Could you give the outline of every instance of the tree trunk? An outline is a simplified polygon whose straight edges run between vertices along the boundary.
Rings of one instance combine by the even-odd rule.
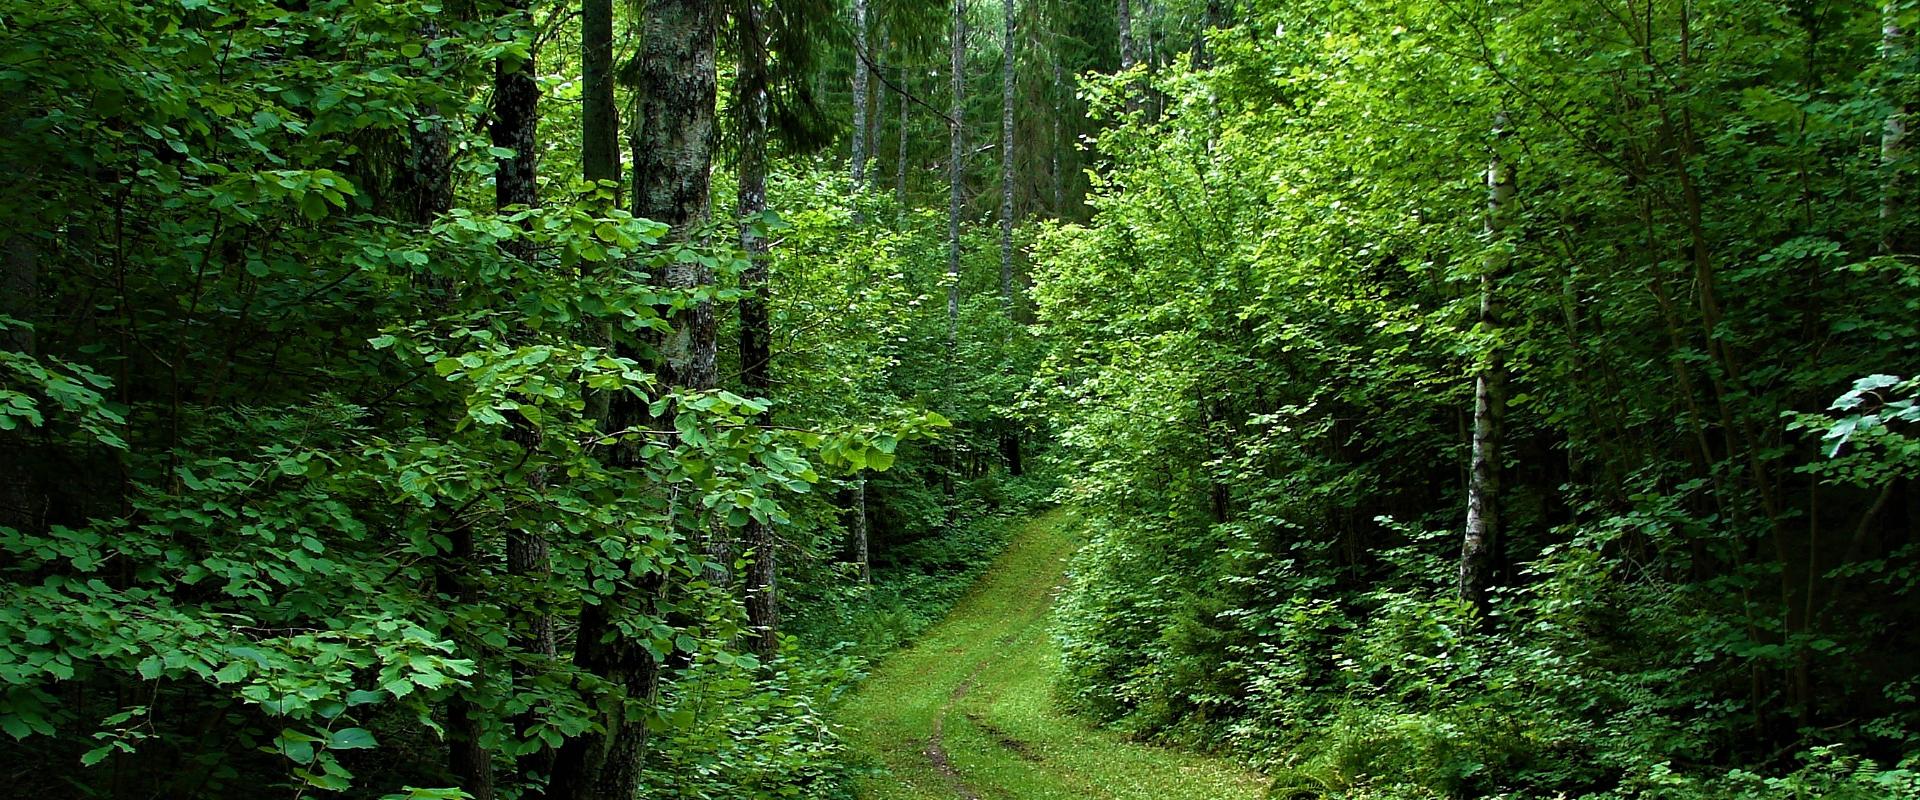
[[[1155,0],[1142,0],[1141,14],[1144,18],[1147,31],[1145,52],[1140,55],[1140,59],[1145,65],[1149,76],[1158,76],[1164,49],[1164,31],[1161,10]],[[1166,96],[1153,87],[1150,80],[1146,86],[1138,87],[1143,103],[1150,103],[1148,118],[1158,120],[1164,115]]]
[[[1211,67],[1212,60],[1207,45],[1207,37],[1210,31],[1221,27],[1223,19],[1223,12],[1221,0],[1207,0],[1203,13],[1201,28],[1193,43],[1192,54],[1192,63],[1196,69],[1206,69]]]
[[[402,208],[412,222],[423,228],[451,208],[453,197],[451,147],[446,124],[436,112],[428,109],[411,132],[406,168],[397,181]],[[483,731],[471,700],[457,692],[446,700],[447,769],[464,792],[477,799],[493,797],[494,789],[490,752],[481,746]],[[473,545],[472,532],[463,527],[445,532],[451,547],[434,564],[435,590],[459,606],[475,599],[467,574],[471,567]],[[430,21],[422,26],[421,35],[430,53],[439,27]]]
[[[1499,337],[1503,314],[1497,287],[1506,269],[1506,256],[1501,240],[1516,187],[1501,149],[1508,134],[1506,115],[1497,114],[1494,127],[1495,149],[1486,172],[1488,195],[1485,229],[1489,254],[1482,273],[1479,323],[1483,333],[1492,343],[1476,379],[1466,522],[1459,568],[1459,589],[1462,597],[1484,616],[1501,533],[1499,516],[1500,462],[1505,404],[1505,366]]]
[[[1067,89],[1060,54],[1055,52],[1053,56],[1053,87],[1058,98],[1052,121],[1050,156],[1051,189],[1053,204],[1053,214],[1056,219],[1065,218],[1065,176],[1060,152],[1066,147],[1063,130],[1067,104],[1073,102],[1073,93]]]
[[[965,68],[967,35],[965,0],[954,0],[951,33],[951,72],[949,176],[948,275],[947,300],[949,345],[957,344],[957,329],[961,246],[960,239],[960,223],[962,211],[965,146]]]
[[[884,128],[883,91],[883,77],[886,62],[877,55],[888,51],[890,38],[887,31],[882,30],[877,47],[869,47],[870,62],[866,76],[867,82],[867,127],[866,140],[868,153],[865,177],[860,187],[863,192],[878,186],[880,140]]]
[[[898,69],[899,85],[899,105],[898,148],[895,181],[896,204],[904,211],[907,204],[907,184],[909,145],[909,102],[907,92],[908,70],[903,66]]]
[[[614,73],[613,0],[582,0],[582,95],[581,154],[582,176],[588,183],[611,183],[613,195],[612,210],[623,206],[625,190],[620,178],[619,117],[616,100],[616,78]],[[603,426],[610,417],[611,395],[603,390],[589,393],[587,416]],[[612,324],[603,321],[592,324],[591,333],[597,345],[610,346],[613,340]]]
[[[618,144],[618,117],[613,70],[613,0],[582,0],[583,91],[582,128],[582,158],[583,177],[588,181],[612,181],[619,192],[620,166]]]
[[[747,397],[770,397],[770,332],[767,242],[754,225],[765,209],[768,89],[761,44],[764,13],[757,0],[745,0],[737,27],[741,65],[736,89],[740,97],[737,211],[743,222],[739,241],[749,263],[740,280],[744,294],[739,304],[739,340],[742,386]],[[771,525],[754,520],[748,522],[743,533],[749,551],[747,572],[742,588],[753,649],[763,657],[777,651],[778,608],[776,591],[777,563]],[[865,141],[861,134],[865,112],[864,63],[856,64],[856,132],[852,182],[857,189],[862,184]],[[856,22],[863,30],[864,0],[856,2]],[[770,415],[762,414],[760,424],[771,424]]]
[[[634,165],[632,201],[634,215],[669,225],[670,237],[683,241],[709,216],[710,145],[716,94],[715,53],[716,12],[710,0],[656,0],[648,4],[636,74],[636,111],[629,141]],[[575,656],[577,666],[623,689],[626,697],[635,702],[651,701],[657,693],[660,666],[648,651],[617,629],[615,614],[650,614],[657,606],[662,585],[661,573],[653,569],[622,582],[613,594],[586,605],[581,612]],[[549,796],[561,800],[626,800],[636,794],[649,731],[645,718],[616,712],[597,730],[570,739],[558,754]],[[659,366],[672,386],[703,389],[714,386],[714,325],[711,304],[702,304],[675,317],[674,330],[662,348],[668,363]],[[614,405],[610,429],[619,430],[647,423],[646,404],[623,394]],[[691,288],[710,280],[704,268],[680,264],[665,281],[674,288]],[[614,466],[638,468],[638,447],[616,447]],[[627,347],[621,355],[640,358],[643,351]]]
[[[406,212],[414,222],[425,226],[452,207],[453,194],[451,142],[446,122],[436,111],[417,121],[410,134],[408,167],[400,181]],[[422,24],[421,36],[427,48],[428,57],[438,64],[437,51],[432,46],[439,37],[439,26],[431,21]]]
[[[863,191],[866,179],[868,139],[868,65],[867,0],[853,0],[853,17],[855,60],[853,72],[851,170],[852,191]]]
[[[493,146],[513,151],[500,159],[495,176],[495,199],[497,208],[530,207],[538,205],[537,140],[539,90],[535,79],[536,67],[532,54],[515,64],[502,60],[495,63],[494,105],[489,133]],[[549,544],[538,530],[508,530],[506,541],[506,556],[509,573],[536,583],[549,572]],[[539,597],[516,598],[518,628],[512,645],[520,651],[553,657],[555,648],[551,622]],[[539,447],[539,432],[523,419],[512,426],[508,436],[530,453]],[[511,257],[531,263],[536,255],[529,240],[516,239],[508,246]],[[532,757],[521,760],[521,773],[544,771],[544,758]],[[512,0],[506,8],[516,16],[527,12],[529,0]],[[515,720],[516,727],[524,732],[534,720],[527,714]],[[536,471],[527,478],[536,489],[544,482],[544,475]]]
[[[865,477],[857,477],[855,484],[855,503],[853,523],[853,547],[863,584],[871,585],[872,577],[870,550],[867,493],[867,481]]]
[[[607,798],[630,798],[636,795],[648,732],[645,718],[632,718],[617,710],[604,720],[605,731],[589,731],[566,741],[559,750],[546,796],[555,800],[603,800]],[[619,591],[582,607],[574,657],[577,667],[624,688],[628,698],[652,700],[658,684],[658,665],[654,657],[629,637],[616,634],[613,603],[635,603],[634,612],[650,611],[657,601],[658,581],[643,581],[638,591]]]
[[[1908,33],[1900,26],[1897,14],[1901,5],[1900,0],[1888,0],[1883,11],[1882,45],[1883,57],[1892,75],[1883,82],[1891,110],[1885,119],[1880,144],[1881,164],[1884,174],[1879,215],[1882,229],[1881,250],[1885,253],[1898,252],[1901,246],[1898,234],[1899,212],[1903,203],[1900,170],[1906,154],[1907,110],[1901,76],[1905,71],[1908,48]]]
[[[0,525],[25,534],[39,533],[44,527],[48,503],[43,471],[34,467],[36,449],[28,428],[0,432]],[[32,324],[39,315],[39,251],[23,225],[14,235],[0,239],[0,313],[20,323]],[[37,342],[34,329],[20,325],[13,325],[0,332],[0,349],[30,356],[37,355]]]
[[[484,730],[474,704],[463,692],[457,691],[448,698],[446,736],[448,751],[448,770],[458,785],[473,800],[493,800],[495,793],[491,751],[482,745]],[[457,606],[473,603],[476,598],[471,579],[474,557],[473,531],[463,526],[449,532],[450,550],[435,568],[436,590],[445,595]]]
[[[1003,12],[1002,101],[1000,232],[1000,286],[1003,303],[1010,320],[1015,316],[1013,231],[1014,217],[1014,159],[1015,29],[1015,0],[1002,0]]]
[[[1117,24],[1119,36],[1119,45],[1120,67],[1123,72],[1131,69],[1138,63],[1133,34],[1133,12],[1130,0],[1118,0],[1117,13]],[[1130,81],[1124,89],[1125,95],[1124,109],[1129,112],[1137,111],[1140,107],[1139,87]]]

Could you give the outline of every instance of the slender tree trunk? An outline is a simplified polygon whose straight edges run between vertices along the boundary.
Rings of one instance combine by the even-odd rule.
[[[1467,514],[1460,561],[1459,588],[1462,598],[1484,614],[1488,607],[1488,596],[1501,533],[1499,511],[1501,468],[1500,456],[1506,396],[1504,356],[1499,338],[1503,313],[1497,286],[1506,269],[1506,254],[1500,242],[1515,191],[1512,174],[1501,150],[1508,133],[1506,116],[1503,112],[1495,118],[1495,149],[1486,172],[1488,196],[1485,226],[1490,254],[1481,276],[1480,328],[1492,343],[1476,378]]]
[[[491,751],[482,745],[484,732],[480,715],[473,702],[463,693],[457,692],[448,698],[446,734],[448,750],[448,770],[460,787],[474,800],[491,800],[496,794],[491,762]],[[450,549],[436,568],[436,589],[460,606],[471,604],[477,599],[471,580],[475,550],[471,529],[462,526],[449,532]]]
[[[965,150],[965,69],[967,36],[965,0],[954,0],[951,33],[951,78],[949,175],[948,277],[947,300],[949,345],[957,343],[957,328],[961,247],[960,224],[962,211]]]
[[[613,195],[611,208],[618,209],[624,204],[625,191],[621,177],[619,126],[614,68],[613,0],[582,0],[582,98],[581,153],[582,177],[590,183],[611,183]],[[609,392],[595,391],[588,395],[587,416],[603,426],[610,418],[611,397]],[[612,324],[598,321],[590,327],[596,344],[610,347],[613,340]]]
[[[1141,11],[1147,31],[1146,51],[1139,57],[1146,65],[1150,74],[1156,74],[1161,65],[1161,59],[1163,52],[1164,27],[1162,23],[1161,10],[1155,0],[1141,0],[1142,6]]]
[[[896,204],[904,211],[907,204],[907,181],[909,157],[909,101],[906,93],[908,77],[908,70],[903,66],[898,69],[899,84],[898,133],[898,146],[895,181]]]
[[[450,140],[445,122],[432,110],[411,130],[407,168],[398,180],[405,213],[422,229],[451,208],[453,197]],[[490,753],[480,745],[483,732],[472,701],[457,692],[446,701],[447,721],[446,729],[448,769],[463,790],[475,798],[492,798],[494,790]],[[446,531],[450,550],[436,561],[434,572],[436,591],[458,604],[471,603],[475,598],[468,579],[474,547],[471,531],[463,527]],[[430,53],[437,52],[431,47],[439,36],[438,26],[430,21],[422,26],[421,35]]]
[[[513,151],[499,160],[495,176],[495,199],[497,208],[530,207],[538,205],[537,158],[538,103],[541,95],[535,79],[537,66],[532,55],[518,62],[497,61],[495,65],[494,106],[489,133],[492,145]],[[531,584],[542,585],[549,570],[549,545],[540,531],[512,529],[507,532],[506,557],[509,572]],[[551,622],[538,596],[516,598],[518,625],[513,644],[519,651],[553,657],[556,652]],[[539,447],[539,433],[531,424],[520,420],[508,435],[529,454]],[[536,255],[529,241],[517,238],[508,247],[510,256],[531,263]],[[521,760],[521,773],[544,772],[545,757],[536,756]],[[514,0],[506,6],[516,16],[528,12],[529,0]],[[528,714],[515,719],[516,727],[524,732],[535,720]],[[544,481],[544,474],[537,471],[527,477],[536,490]]]
[[[1052,184],[1053,213],[1056,219],[1065,218],[1065,174],[1063,170],[1061,152],[1066,146],[1063,130],[1067,104],[1073,102],[1073,93],[1067,89],[1061,57],[1056,51],[1053,55],[1053,87],[1058,98],[1052,121],[1050,156],[1050,169]]]
[[[618,124],[613,67],[613,0],[582,0],[583,91],[582,130],[582,158],[583,176],[587,181],[612,181],[618,188],[620,175]]]
[[[401,180],[407,212],[416,223],[425,225],[452,207],[453,194],[451,142],[445,120],[435,111],[431,116],[418,121],[410,133],[408,168]],[[439,26],[431,21],[422,24],[421,34],[431,59],[438,63],[437,51],[432,46],[439,37]]]
[[[630,141],[634,166],[632,202],[635,215],[666,224],[672,237],[684,241],[708,218],[710,148],[716,92],[715,59],[716,10],[710,0],[654,0],[648,4],[636,73],[636,111]],[[617,615],[650,615],[657,607],[663,578],[651,567],[639,577],[623,581],[611,596],[597,598],[582,608],[574,661],[583,669],[623,689],[627,699],[650,703],[658,693],[659,663],[637,641],[619,632]],[[549,796],[564,800],[627,800],[636,794],[649,733],[645,716],[615,713],[598,729],[570,739],[558,754]],[[660,366],[672,386],[701,389],[714,386],[714,321],[710,303],[677,315],[673,332],[663,347],[667,363]],[[614,405],[610,427],[617,430],[649,423],[645,404],[623,396]],[[692,288],[711,279],[698,265],[680,265],[666,277],[674,288]],[[615,467],[638,468],[638,447],[624,446],[615,449]],[[622,355],[643,357],[638,349],[627,349]]]
[[[863,584],[872,584],[867,495],[867,481],[864,476],[856,478],[855,487],[855,503],[853,523],[853,547]]]
[[[869,111],[868,82],[868,61],[867,0],[853,0],[853,17],[855,60],[853,73],[852,112],[851,178],[853,190],[857,193],[865,188],[868,152],[868,115]]]
[[[425,108],[410,128],[406,167],[397,178],[400,212],[417,224],[424,226],[452,207],[453,194],[451,142],[446,121],[437,109]],[[434,45],[441,37],[440,27],[430,19],[422,23],[420,35],[428,59],[437,67],[440,62],[439,51]]]
[[[1888,0],[1883,11],[1882,46],[1883,57],[1892,75],[1883,82],[1891,110],[1884,121],[1880,144],[1881,163],[1885,176],[1882,188],[1879,215],[1882,229],[1881,252],[1897,252],[1900,246],[1898,231],[1900,210],[1903,203],[1900,171],[1905,161],[1908,111],[1905,101],[1905,90],[1901,78],[1907,66],[1908,34],[1899,24],[1898,13],[1902,4],[1901,0]]]
[[[1002,102],[1001,136],[1000,261],[1000,287],[1003,303],[1010,319],[1015,316],[1013,227],[1014,223],[1014,151],[1015,39],[1015,0],[1002,0],[1003,13]]]
[[[513,154],[500,158],[495,176],[495,197],[497,207],[537,205],[537,109],[539,90],[534,78],[536,65],[530,57],[517,62],[497,61],[495,65],[494,105],[489,132],[492,145],[510,150]],[[508,0],[508,6],[515,15],[526,12],[529,0]],[[531,257],[531,250],[517,241],[513,246],[520,250],[513,255],[524,258]]]
[[[1156,0],[1141,0],[1141,13],[1147,33],[1145,50],[1140,55],[1140,61],[1146,64],[1148,76],[1158,76],[1163,61],[1165,29],[1162,10]],[[1142,103],[1148,105],[1150,119],[1158,120],[1164,115],[1166,95],[1154,88],[1150,80],[1146,86],[1139,87]]]
[[[865,191],[876,188],[879,184],[880,167],[879,152],[885,119],[883,104],[884,97],[882,80],[886,67],[879,54],[889,50],[889,34],[882,30],[877,47],[869,47],[870,64],[867,73],[867,129],[866,140],[868,151],[867,167],[861,189]]]
[[[1193,43],[1192,53],[1194,66],[1199,69],[1211,68],[1212,59],[1207,46],[1207,37],[1210,31],[1221,27],[1223,18],[1222,0],[1207,0],[1203,14],[1201,28]]]
[[[27,534],[39,532],[44,526],[48,502],[41,472],[33,466],[35,448],[27,430],[0,431],[0,525]],[[39,252],[26,230],[0,239],[0,313],[23,323],[34,323],[39,315]],[[34,328],[13,325],[0,332],[0,349],[31,356],[38,352]]]
[[[757,216],[766,210],[766,163],[768,90],[762,42],[764,13],[758,0],[745,0],[736,27],[741,64],[736,90],[740,96],[737,212],[743,221],[739,241],[749,263],[740,280],[745,293],[739,304],[739,342],[743,388],[748,397],[770,397],[770,338],[768,267],[768,243],[754,226]],[[749,551],[747,573],[742,587],[753,649],[764,657],[777,651],[778,607],[777,592],[777,562],[771,525],[754,520],[747,523],[743,535]],[[861,186],[865,141],[860,135],[865,111],[864,63],[856,64],[856,132],[853,186]],[[856,3],[856,21],[864,17],[864,0]],[[760,424],[771,424],[770,415],[761,415]]]
[[[495,104],[491,137],[492,145],[513,150],[513,155],[501,159],[495,175],[497,207],[533,207],[538,205],[537,154],[538,105],[540,92],[535,79],[536,65],[531,56],[516,64],[496,63]],[[548,570],[548,544],[542,535],[533,531],[509,531],[507,542],[509,570],[518,575],[545,575]],[[550,622],[546,614],[534,610],[528,617],[528,650],[553,655],[554,646]],[[513,434],[524,448],[537,448],[538,433],[528,425],[517,425]],[[536,255],[529,241],[517,240],[510,245],[512,256],[531,263]],[[516,0],[515,9],[525,10],[528,0]],[[535,475],[532,479],[540,483],[545,476]]]
[[[1118,0],[1117,13],[1117,24],[1119,36],[1120,66],[1123,72],[1132,69],[1138,62],[1133,31],[1133,12],[1131,0]],[[1124,90],[1126,93],[1124,107],[1128,112],[1140,110],[1141,104],[1140,87],[1130,80]]]

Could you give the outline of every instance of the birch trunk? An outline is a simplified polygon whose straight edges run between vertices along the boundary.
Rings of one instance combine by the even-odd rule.
[[[866,180],[868,139],[868,63],[867,0],[853,0],[853,17],[855,60],[853,72],[851,170],[852,189],[856,192],[862,191]]]
[[[1000,247],[1000,288],[1005,311],[1010,319],[1015,316],[1013,231],[1014,215],[1014,161],[1015,27],[1015,0],[1003,0],[1003,26],[1001,150]]]
[[[951,78],[949,176],[948,275],[947,300],[949,345],[957,344],[957,327],[961,247],[960,240],[960,221],[962,212],[965,147],[964,117],[965,113],[965,67],[967,31],[965,16],[965,0],[954,0],[951,36]]]
[[[904,211],[907,204],[907,185],[909,142],[909,101],[906,94],[908,77],[908,70],[903,66],[898,69],[899,84],[898,133],[898,146],[895,181],[896,204]]]
[[[872,584],[867,497],[867,482],[865,477],[858,477],[855,484],[855,504],[853,524],[853,544],[863,584]]]
[[[1505,113],[1496,116],[1494,128],[1495,148],[1485,175],[1488,193],[1485,228],[1490,252],[1482,272],[1479,325],[1492,343],[1476,378],[1466,521],[1459,567],[1459,588],[1462,598],[1483,614],[1487,611],[1493,568],[1500,537],[1499,497],[1501,473],[1500,453],[1506,397],[1506,373],[1499,337],[1503,311],[1498,292],[1499,280],[1506,270],[1506,254],[1501,242],[1516,187],[1500,147],[1508,134]]]

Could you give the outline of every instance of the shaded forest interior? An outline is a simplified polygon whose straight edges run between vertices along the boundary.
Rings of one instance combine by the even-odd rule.
[[[1920,0],[961,0],[934,4],[873,0],[0,0],[0,786],[44,798],[847,798],[874,768],[847,747],[835,711],[878,658],[911,642],[951,608],[1025,518],[1064,505],[1087,533],[1053,615],[1059,707],[1132,738],[1219,755],[1262,775],[1273,798],[1920,798],[1920,186],[1910,137]]]

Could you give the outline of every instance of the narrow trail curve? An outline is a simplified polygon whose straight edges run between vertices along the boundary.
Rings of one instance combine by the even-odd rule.
[[[1069,558],[1080,544],[1080,526],[1068,511],[1053,511],[1021,525],[1003,553],[952,613],[909,647],[884,661],[840,712],[853,751],[883,768],[860,787],[863,800],[954,798],[961,800],[1240,800],[1263,797],[1264,777],[1228,761],[1131,742],[1062,712],[1053,701],[1051,691],[1060,656],[1047,624]]]

